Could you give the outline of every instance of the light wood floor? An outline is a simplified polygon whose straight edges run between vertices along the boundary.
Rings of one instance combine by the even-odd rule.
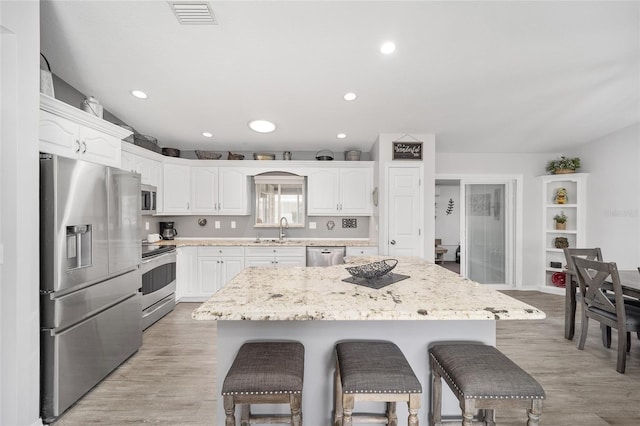
[[[68,411],[54,426],[152,424],[177,425],[213,425],[215,417],[215,351],[216,329],[215,322],[195,321],[190,318],[190,313],[198,304],[178,304],[176,310],[146,331],[142,349]],[[612,425],[640,426],[640,341],[634,336],[632,340],[632,351],[624,376],[616,373],[615,336],[611,349],[605,349],[600,342],[599,327],[592,321],[585,351],[578,351],[574,343],[563,339],[563,297],[535,292],[521,292],[511,291],[506,293],[541,309],[547,314],[547,319],[536,321],[497,321],[498,347],[540,382],[547,393],[541,425],[558,426],[572,425],[589,426]],[[526,425],[526,416],[522,410],[503,410],[497,414],[498,425]]]

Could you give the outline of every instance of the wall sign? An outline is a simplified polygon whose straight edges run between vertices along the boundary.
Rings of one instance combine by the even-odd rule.
[[[393,160],[422,160],[422,150],[423,142],[398,142],[393,142]]]

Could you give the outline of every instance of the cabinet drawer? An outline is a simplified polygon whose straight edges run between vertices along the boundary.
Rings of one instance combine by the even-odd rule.
[[[378,247],[346,247],[346,256],[373,256],[378,255]]]
[[[245,251],[247,256],[276,256],[280,257],[293,256],[306,256],[306,247],[289,247],[271,246],[266,247],[247,247]]]
[[[198,247],[198,256],[217,256],[215,257],[224,256],[244,256],[244,247],[240,246],[209,246],[207,247]]]

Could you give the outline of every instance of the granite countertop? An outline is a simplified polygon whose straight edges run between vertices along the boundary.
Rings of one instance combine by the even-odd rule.
[[[301,247],[310,246],[316,246],[320,247],[329,246],[368,247],[374,247],[378,244],[372,242],[368,239],[346,239],[342,240],[318,239],[286,239],[280,243],[277,239],[260,239],[260,243],[253,239],[235,239],[181,238],[177,238],[173,240],[163,240],[157,243],[161,245],[176,245],[177,247],[190,246],[243,246],[247,247],[278,246]]]
[[[411,277],[378,290],[341,281],[350,276],[344,266],[359,265],[382,259],[384,257],[348,257],[345,265],[322,267],[247,267],[231,281],[193,312],[192,317],[199,320],[459,320],[543,319],[546,315],[540,310],[494,290],[488,289],[430,262],[417,258],[398,258],[399,262],[393,272]]]

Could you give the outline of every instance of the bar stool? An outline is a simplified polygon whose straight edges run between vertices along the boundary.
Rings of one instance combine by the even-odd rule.
[[[384,423],[390,425],[397,425],[396,401],[406,401],[409,409],[408,424],[412,426],[418,426],[418,419],[417,415],[420,405],[422,390],[421,385],[400,349],[395,344],[385,341],[347,341],[336,344],[336,364],[334,394],[335,401],[334,426],[351,426],[354,418],[359,422],[378,423]],[[353,413],[355,401],[375,401],[388,403],[386,413],[382,414],[373,414]]]
[[[241,425],[246,426],[257,422],[264,423],[272,423],[277,422],[286,423],[296,426],[302,426],[302,414],[301,410],[304,366],[304,347],[300,342],[286,341],[246,342],[240,348],[224,380],[222,390],[224,410],[226,415],[225,426],[236,426],[235,405],[241,403]],[[273,414],[255,415],[251,413],[251,404],[276,404],[283,403],[290,405],[291,415],[277,415]]]
[[[537,426],[542,413],[542,401],[545,397],[544,389],[538,382],[495,347],[478,344],[440,344],[429,349],[432,379],[431,400],[432,411],[430,426],[439,426],[443,424],[441,416],[442,378],[446,381],[458,399],[463,413],[463,426],[471,426],[477,409],[482,410],[480,420],[489,425],[495,425],[495,407],[527,407],[528,426]]]

